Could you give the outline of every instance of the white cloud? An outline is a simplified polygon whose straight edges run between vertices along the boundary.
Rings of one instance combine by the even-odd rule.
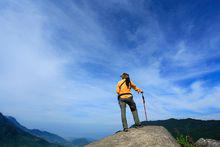
[[[29,121],[28,127],[39,127],[35,122],[53,124],[57,123],[62,125],[68,122],[68,126],[80,123],[84,126],[95,123],[102,125],[113,126],[117,129],[121,127],[120,117],[120,113],[115,92],[115,88],[118,78],[118,74],[122,72],[128,72],[136,84],[145,91],[148,107],[149,119],[164,119],[172,117],[177,117],[174,111],[179,110],[184,113],[185,110],[197,113],[205,113],[209,107],[219,109],[218,100],[220,93],[220,85],[206,89],[206,81],[198,80],[188,87],[182,87],[175,85],[174,81],[176,81],[214,71],[219,70],[217,66],[211,67],[208,66],[205,70],[201,67],[193,68],[202,62],[206,54],[195,54],[190,50],[194,49],[183,40],[176,45],[168,44],[161,29],[158,21],[150,13],[147,9],[145,13],[149,16],[145,26],[140,26],[135,33],[129,36],[131,40],[138,42],[140,36],[145,36],[147,39],[141,43],[135,48],[126,52],[125,49],[121,50],[107,39],[106,32],[99,22],[97,15],[85,2],[81,6],[71,3],[68,6],[61,2],[65,7],[56,5],[52,2],[46,1],[47,5],[42,5],[37,2],[31,2],[23,1],[18,3],[11,1],[7,6],[0,11],[0,65],[1,69],[0,74],[0,91],[1,111],[19,118],[24,124]],[[102,65],[112,72],[112,77],[105,79],[93,76],[89,70],[82,66],[86,63]],[[179,73],[174,72],[173,77],[162,74],[163,62],[166,59],[172,67],[179,66],[187,69]],[[134,94],[141,118],[144,118],[143,111],[143,107],[140,95]],[[120,8],[125,7],[131,14],[134,10],[128,1],[120,1]],[[116,1],[112,1],[106,4],[109,9],[115,5]],[[163,45],[170,47],[169,51],[164,51]],[[208,116],[197,116],[200,118],[212,118]],[[55,128],[49,128],[57,132],[61,133]],[[214,119],[219,114],[213,114]],[[189,116],[183,113],[182,117]],[[140,8],[141,13],[145,9]],[[129,114],[130,123],[132,118]]]
[[[1,111],[7,114],[14,116],[23,122],[29,121],[28,127],[32,127],[33,122],[42,122],[65,123],[66,121],[73,122],[84,122],[91,123],[98,120],[107,122],[113,115],[106,117],[103,113],[110,114],[113,103],[117,104],[115,93],[115,81],[108,82],[90,78],[88,71],[82,69],[78,69],[80,62],[94,62],[105,61],[105,54],[112,54],[103,49],[105,41],[98,25],[89,14],[91,14],[76,7],[72,7],[79,20],[77,21],[64,14],[52,5],[49,11],[56,12],[55,18],[51,15],[45,15],[38,6],[30,2],[24,1],[20,3],[12,2],[5,8],[1,12],[1,16],[0,20],[1,24],[0,33],[1,31],[0,40],[1,48],[0,52],[1,80],[0,88],[1,94]],[[65,38],[59,41],[66,43],[67,48],[60,52],[56,46],[52,44],[52,40],[56,38],[56,34],[53,29],[58,29],[61,28],[67,28],[69,32],[73,36],[72,40],[77,42],[65,42]],[[48,21],[58,24],[58,28],[47,29]],[[72,76],[67,73],[66,68],[71,65],[73,69],[79,70],[71,72]],[[60,22],[59,17],[68,22],[64,23]],[[107,105],[105,101],[111,101]],[[114,100],[108,99],[114,97]],[[80,114],[84,113],[80,118]],[[51,19],[47,18],[51,16]]]

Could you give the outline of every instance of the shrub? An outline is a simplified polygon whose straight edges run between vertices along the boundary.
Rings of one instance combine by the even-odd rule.
[[[183,135],[179,135],[176,139],[179,144],[183,147],[195,147],[195,145],[194,145],[189,142],[188,137]]]

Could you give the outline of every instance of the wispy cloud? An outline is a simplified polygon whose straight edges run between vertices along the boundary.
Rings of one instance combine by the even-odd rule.
[[[198,27],[198,21],[204,19],[198,14],[203,13],[202,9],[192,16],[187,12],[198,6],[199,2],[192,5],[183,4],[174,8],[169,2],[165,4],[151,1],[143,1],[135,2],[127,0],[118,1],[112,0],[104,3],[100,0],[88,1],[22,1],[18,2],[12,1],[0,2],[0,82],[0,111],[14,116],[29,127],[46,129],[64,136],[89,136],[96,130],[96,137],[100,137],[119,129],[121,125],[120,118],[120,113],[115,92],[115,87],[121,73],[125,71],[130,73],[132,80],[145,91],[148,107],[149,119],[158,119],[191,117],[207,119],[219,119],[220,107],[217,103],[220,95],[220,85],[215,80],[219,81],[218,73],[219,69],[219,38],[217,33],[219,24],[218,15],[210,18],[211,19]],[[144,119],[140,95],[134,94],[139,110],[140,117]],[[207,14],[211,16],[218,10],[214,8]],[[128,116],[130,123],[132,118]],[[204,32],[205,35],[198,36]],[[203,28],[203,32],[198,30]],[[211,27],[206,28],[207,24]],[[215,75],[210,77],[211,73]]]

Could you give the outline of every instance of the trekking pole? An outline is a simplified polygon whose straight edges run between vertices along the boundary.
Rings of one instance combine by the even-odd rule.
[[[147,115],[146,108],[145,99],[142,91],[142,98],[144,107],[146,122],[147,120]]]

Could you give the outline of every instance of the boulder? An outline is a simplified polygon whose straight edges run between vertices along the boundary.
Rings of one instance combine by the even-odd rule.
[[[220,141],[212,139],[208,139],[200,138],[195,144],[197,145],[195,146],[202,147],[220,147]]]
[[[164,127],[160,126],[144,126],[144,127],[136,129],[137,128],[130,128],[128,132],[119,132],[111,136],[105,138],[99,141],[94,142],[87,145],[85,146],[88,147],[180,147],[180,146],[172,136]]]

